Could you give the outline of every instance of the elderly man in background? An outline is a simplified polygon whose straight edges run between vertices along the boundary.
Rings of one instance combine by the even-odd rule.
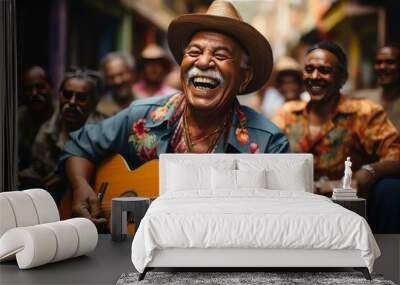
[[[264,89],[263,99],[260,107],[264,115],[265,115],[269,118],[273,117],[276,113],[282,106],[286,102],[294,100],[300,100],[303,91],[304,91],[302,79],[302,71],[299,63],[292,58],[286,56],[282,56],[278,61],[274,69],[274,79],[273,86],[276,90],[270,88]]]
[[[347,79],[347,62],[345,54],[340,47],[333,43],[327,42],[321,42],[310,48],[306,54],[303,75],[304,84],[311,97],[310,102],[294,101],[285,104],[273,120],[287,135],[293,152],[308,152],[314,154],[314,170],[316,179],[325,176],[332,180],[337,180],[342,178],[344,171],[344,162],[347,157],[351,157],[353,169],[356,173],[355,178],[357,183],[358,197],[370,197],[378,193],[378,200],[381,205],[386,203],[387,207],[374,215],[378,215],[382,220],[373,224],[373,228],[378,231],[395,231],[400,232],[400,206],[393,207],[392,203],[393,195],[400,195],[399,189],[400,175],[400,135],[388,118],[382,107],[368,100],[358,99],[350,99],[342,96],[340,90]],[[375,184],[386,177],[394,177],[391,188],[392,192],[388,193],[389,189],[385,189],[386,197],[381,195],[380,188]],[[332,188],[322,190],[321,194],[331,195]]]
[[[136,98],[132,88],[135,74],[135,63],[133,57],[128,54],[120,52],[111,52],[102,59],[100,65],[100,69],[103,75],[105,82],[106,92],[100,100],[97,106],[97,111],[108,117],[112,116],[129,106],[130,103]]]
[[[138,61],[138,71],[140,78],[138,82],[133,85],[133,90],[137,99],[143,99],[148,97],[157,96],[170,95],[179,91],[168,86],[164,82],[167,76],[171,69],[171,63],[169,58],[165,52],[162,48],[155,44],[150,44],[143,50],[140,57]]]
[[[67,72],[59,88],[59,109],[55,111],[52,117],[41,126],[32,146],[32,162],[29,168],[24,170],[19,174],[23,177],[30,177],[30,181],[36,181],[36,184],[24,185],[26,187],[43,187],[53,193],[57,185],[62,187],[59,177],[54,174],[57,164],[58,159],[64,147],[65,142],[69,139],[69,133],[80,128],[85,124],[93,124],[101,121],[105,118],[95,110],[96,104],[102,91],[101,76],[95,72],[87,70],[76,69],[70,72]]]
[[[371,100],[381,105],[384,109],[390,119],[398,130],[400,130],[400,46],[387,45],[377,50],[374,67],[378,85],[379,83],[380,89],[361,90],[353,94],[353,97],[358,98],[363,98]]]
[[[64,169],[73,189],[73,210],[76,215],[89,218],[97,223],[105,222],[102,216],[98,198],[89,183],[95,169],[95,165],[111,154],[118,153],[124,157],[133,170],[148,161],[156,158],[162,153],[275,153],[286,152],[288,145],[286,137],[269,121],[254,111],[239,104],[236,96],[255,91],[268,80],[272,67],[272,53],[269,43],[257,30],[242,21],[232,4],[224,1],[216,1],[211,4],[206,14],[191,14],[178,17],[170,25],[168,31],[169,46],[177,62],[181,63],[181,79],[184,92],[173,95],[159,96],[134,102],[130,107],[117,115],[94,126],[87,126],[72,134],[71,139],[66,145],[60,164],[60,170]]]
[[[30,166],[31,161],[31,156],[32,142],[43,123],[50,118],[54,110],[52,94],[53,92],[48,76],[44,70],[44,69],[38,66],[34,66],[24,70],[22,81],[22,95],[20,99],[22,100],[23,104],[18,111],[18,143],[19,165],[19,169],[23,169]],[[23,184],[27,182],[19,181]]]

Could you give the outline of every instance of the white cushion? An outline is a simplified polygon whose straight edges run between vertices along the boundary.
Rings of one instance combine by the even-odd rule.
[[[161,154],[159,162],[160,162],[160,184],[160,195],[169,192],[169,180],[170,176],[169,169],[170,162],[188,165],[194,165],[215,167],[216,165],[225,164],[234,167],[224,167],[227,169],[234,169],[245,170],[247,169],[233,166],[239,161],[247,161],[251,164],[256,163],[257,165],[249,168],[259,170],[264,169],[271,170],[269,169],[282,168],[284,172],[286,167],[280,167],[281,162],[298,165],[299,162],[304,162],[305,177],[303,181],[306,185],[299,185],[303,182],[300,180],[296,181],[296,188],[291,190],[303,191],[305,189],[309,192],[313,192],[313,158],[312,154],[224,154],[174,154],[169,153],[165,154]],[[296,176],[289,172],[285,175],[284,179],[297,179]]]
[[[58,221],[60,220],[59,213],[55,202],[49,193],[42,189],[28,189],[30,190],[4,192],[0,193],[0,217],[2,217],[0,223],[0,237],[8,230],[15,227],[28,226]]]
[[[239,170],[255,170],[266,169],[267,173],[266,177],[268,189],[278,190],[297,191],[306,191],[308,183],[307,176],[307,165],[304,161],[283,160],[275,160],[272,164],[270,161],[261,159],[253,160],[248,160],[238,159],[237,164]]]
[[[43,224],[43,226],[49,228],[53,232],[56,237],[57,243],[57,248],[56,253],[51,262],[55,262],[63,260],[74,256],[78,248],[78,244],[79,240],[77,231],[71,227],[71,224],[64,222],[56,222],[52,223]]]
[[[10,203],[6,197],[0,193],[0,237],[6,232],[11,229],[17,227],[16,220]]]
[[[304,174],[304,169],[302,165],[297,165],[299,166],[293,169],[290,169],[290,176],[284,171],[274,169],[267,171],[267,181],[268,189],[278,190],[297,191],[306,191],[306,184],[307,186],[306,177]]]
[[[96,247],[98,239],[98,235],[96,227],[89,219],[81,218],[75,218],[73,219],[46,224],[24,227],[19,227],[8,230],[0,239],[0,261],[9,260],[16,257],[18,265],[20,269],[26,269],[36,267],[47,263],[54,262],[74,257],[85,254],[91,251]]]
[[[210,188],[210,169],[206,167],[191,166],[187,166],[173,163],[171,163],[169,167],[168,186],[169,191],[182,191],[192,189],[206,189]]]
[[[76,257],[87,253],[94,250],[96,248],[98,240],[98,236],[97,229],[93,222],[88,219],[84,218],[75,218],[73,219],[65,220],[66,223],[68,223],[74,227],[78,235],[78,247],[73,257]]]
[[[47,190],[39,189],[30,189],[22,191],[29,195],[33,202],[37,213],[38,214],[39,224],[49,223],[54,222],[60,220],[59,213],[57,206],[54,200]]]
[[[182,191],[192,189],[205,190],[209,190],[212,188],[211,183],[211,168],[222,169],[235,169],[235,161],[230,160],[226,161],[222,160],[216,163],[212,163],[205,161],[198,162],[194,163],[189,160],[181,160],[177,159],[168,163],[167,170],[168,175],[167,178],[167,187],[168,191]]]
[[[17,262],[20,269],[27,269],[45,264],[51,262],[55,255],[57,250],[57,240],[52,230],[42,225],[34,225],[36,226],[22,227],[17,227],[6,232],[0,239],[0,261],[13,259],[16,257]]]
[[[264,169],[260,170],[236,170],[236,176],[237,186],[239,189],[242,188],[267,188],[267,178],[266,173],[268,172]]]
[[[221,189],[228,190],[233,191],[231,190],[236,190],[236,170],[211,168],[211,187],[213,190],[217,190]]]
[[[26,226],[36,225],[39,223],[39,219],[33,201],[30,196],[22,191],[12,191],[10,192],[4,192],[0,193],[0,195],[7,199],[12,209],[14,214],[17,227]]]

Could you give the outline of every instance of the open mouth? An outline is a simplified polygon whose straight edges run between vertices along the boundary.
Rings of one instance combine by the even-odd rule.
[[[306,83],[308,91],[312,94],[310,95],[321,95],[326,89],[326,84],[322,82],[313,82],[309,81]]]
[[[207,77],[201,76],[195,76],[190,79],[191,84],[195,87],[195,88],[203,90],[211,90],[217,88],[220,84],[221,82],[216,78]]]

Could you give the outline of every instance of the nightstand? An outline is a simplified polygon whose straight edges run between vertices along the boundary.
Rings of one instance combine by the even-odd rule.
[[[350,199],[346,200],[342,199],[331,199],[333,202],[338,204],[345,208],[350,210],[358,214],[364,218],[366,218],[366,199],[360,198],[353,198],[355,199]]]
[[[136,228],[137,229],[149,206],[151,201],[150,198],[138,197],[118,197],[112,199],[112,205],[111,218],[112,222],[111,231],[111,236],[113,241],[122,241],[126,239],[127,233],[127,216],[128,212],[133,214],[134,223]]]

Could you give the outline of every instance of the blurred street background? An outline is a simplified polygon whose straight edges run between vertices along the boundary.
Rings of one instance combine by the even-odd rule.
[[[48,70],[52,81],[56,86],[62,78],[66,67],[75,66],[97,69],[101,58],[110,51],[118,50],[131,53],[136,59],[144,47],[151,43],[156,43],[167,50],[166,35],[168,25],[174,17],[185,13],[204,12],[212,1],[208,0],[56,0],[43,0],[39,1],[19,0],[17,2],[18,24],[19,64],[20,72],[25,66],[39,65]],[[349,79],[345,87],[346,92],[374,87],[373,65],[376,48],[387,42],[400,42],[399,20],[400,16],[400,2],[395,0],[282,0],[231,0],[246,21],[258,29],[270,42],[273,48],[275,60],[283,55],[290,55],[301,63],[304,52],[308,46],[322,39],[332,40],[340,44],[346,51],[349,61]]]

